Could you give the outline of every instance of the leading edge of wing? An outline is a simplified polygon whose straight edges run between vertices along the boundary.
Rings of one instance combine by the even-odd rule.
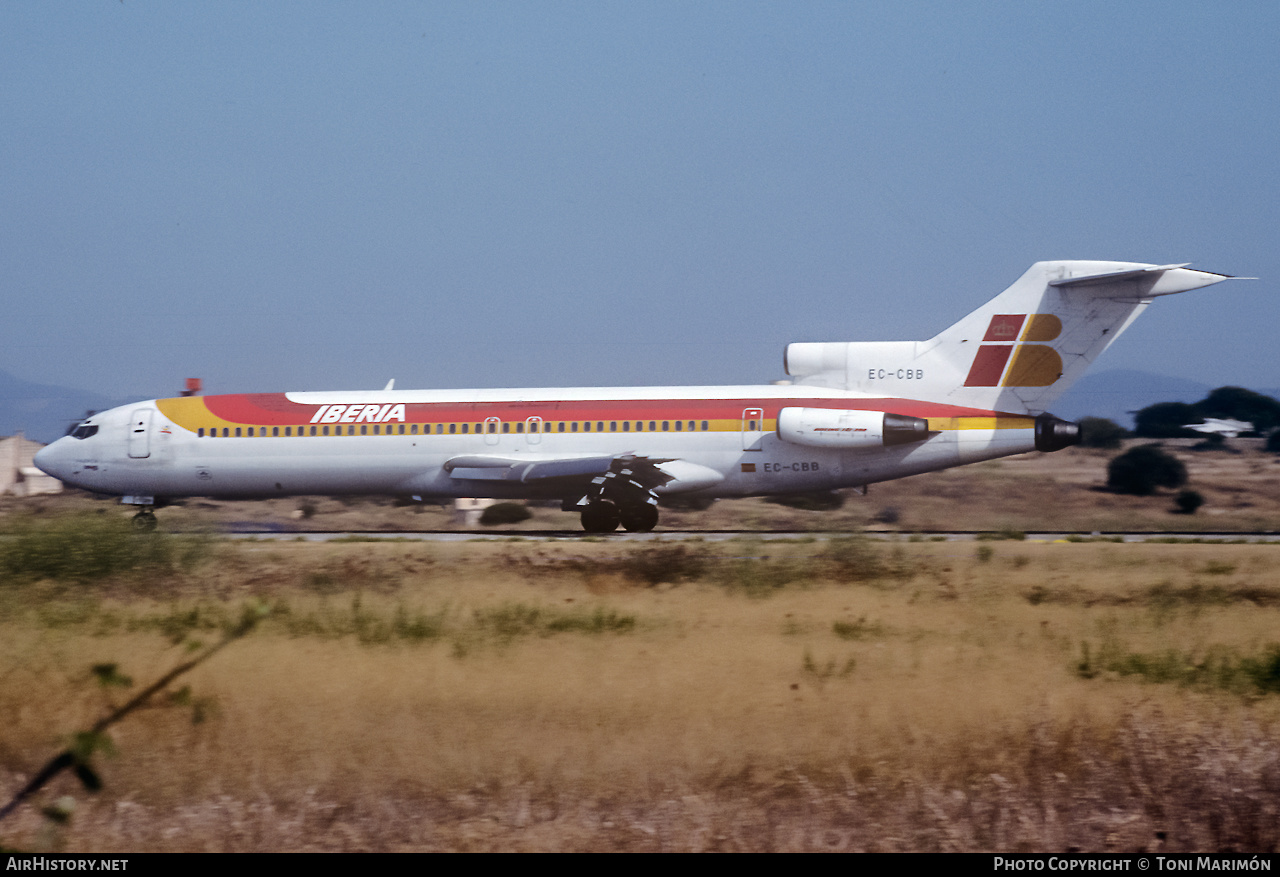
[[[497,480],[525,482],[553,478],[593,477],[608,472],[618,457],[614,455],[573,458],[534,459],[488,455],[462,455],[448,459],[442,466],[453,478],[465,480]]]

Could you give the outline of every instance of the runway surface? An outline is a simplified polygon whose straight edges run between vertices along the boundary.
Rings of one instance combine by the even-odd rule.
[[[337,541],[414,541],[437,542],[502,541],[600,541],[633,542],[697,540],[715,542],[749,539],[767,541],[828,540],[857,535],[884,541],[949,541],[1110,542],[1141,542],[1171,540],[1227,544],[1236,543],[1266,543],[1280,541],[1280,533],[1196,532],[1143,532],[1137,533],[1095,532],[1028,532],[1024,534],[984,531],[933,531],[908,533],[877,531],[855,534],[847,532],[723,530],[664,530],[642,533],[620,531],[608,534],[589,534],[579,530],[497,530],[471,531],[293,531],[234,527],[223,532],[227,537],[316,542]]]

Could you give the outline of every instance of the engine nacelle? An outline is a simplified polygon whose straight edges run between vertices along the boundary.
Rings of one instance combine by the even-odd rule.
[[[789,407],[780,411],[777,420],[777,435],[784,441],[809,447],[847,449],[873,449],[922,441],[929,437],[928,422],[921,418],[878,411]]]
[[[1042,452],[1051,452],[1063,449],[1080,443],[1082,437],[1078,423],[1063,420],[1046,413],[1037,417],[1035,421],[1035,449]]]

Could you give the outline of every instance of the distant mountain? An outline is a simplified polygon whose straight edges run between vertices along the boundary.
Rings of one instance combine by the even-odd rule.
[[[21,430],[30,439],[45,443],[51,442],[65,433],[69,424],[83,418],[88,410],[100,411],[123,403],[128,400],[114,400],[89,391],[32,383],[0,371],[0,435],[11,435]]]
[[[1213,387],[1194,381],[1135,370],[1119,369],[1085,375],[1050,408],[1055,415],[1072,420],[1087,416],[1105,417],[1129,429],[1133,428],[1133,419],[1130,413],[1160,402],[1177,402],[1194,403],[1204,398]]]

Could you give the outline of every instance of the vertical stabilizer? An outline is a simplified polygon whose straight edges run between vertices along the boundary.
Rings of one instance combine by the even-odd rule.
[[[1184,266],[1095,261],[1038,262],[1004,292],[930,340],[922,342],[846,342],[788,345],[787,369],[803,383],[862,391],[870,394],[943,402],[981,409],[1034,414],[1043,413],[1132,322],[1154,298],[1220,283],[1229,276],[1188,269]]]

